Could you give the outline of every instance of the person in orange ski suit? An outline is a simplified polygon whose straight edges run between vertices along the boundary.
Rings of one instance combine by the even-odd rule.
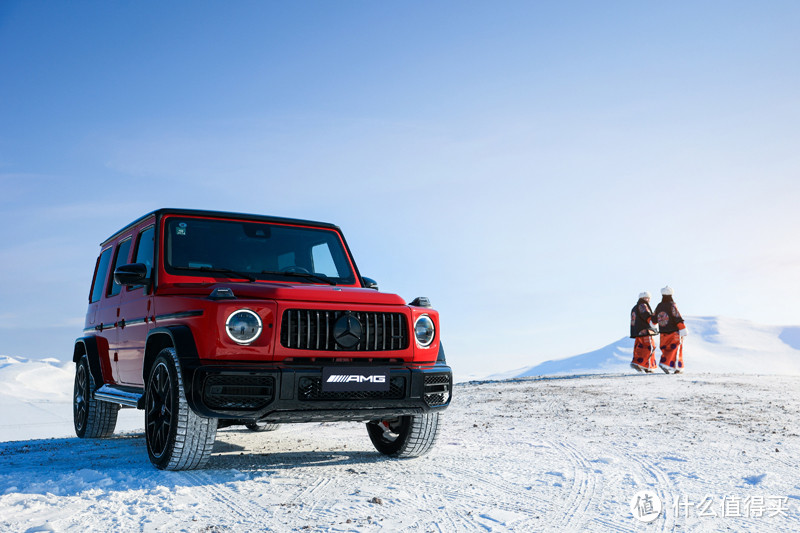
[[[633,359],[630,366],[639,372],[644,372],[651,373],[656,369],[655,352],[656,348],[653,340],[653,336],[657,335],[658,331],[650,325],[655,323],[654,314],[649,304],[651,297],[650,293],[646,291],[639,294],[639,298],[636,304],[631,311],[631,322],[630,337],[634,339]]]
[[[660,329],[660,343],[661,355],[659,366],[665,373],[680,373],[684,372],[683,351],[683,340],[687,333],[686,326],[673,299],[674,291],[671,287],[667,286],[661,289],[662,300],[655,309],[655,317]]]

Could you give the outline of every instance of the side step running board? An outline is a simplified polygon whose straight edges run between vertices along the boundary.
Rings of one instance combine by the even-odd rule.
[[[94,393],[95,399],[120,404],[124,406],[142,409],[144,408],[144,396],[143,392],[139,392],[132,390],[124,389],[111,385],[104,385]]]

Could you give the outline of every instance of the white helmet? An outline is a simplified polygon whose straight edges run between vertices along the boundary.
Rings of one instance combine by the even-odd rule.
[[[674,289],[668,285],[661,289],[661,294],[665,296],[670,296],[674,295]]]

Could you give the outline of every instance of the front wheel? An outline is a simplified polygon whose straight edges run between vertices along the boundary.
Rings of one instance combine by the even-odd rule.
[[[150,372],[146,387],[145,408],[145,433],[149,459],[157,468],[165,470],[186,470],[204,467],[210,457],[215,439],[217,427],[217,419],[201,417],[191,410],[186,400],[180,367],[174,348],[165,348],[158,355]]]
[[[99,400],[93,398],[93,393],[95,389],[95,383],[89,367],[88,358],[84,354],[76,365],[73,398],[73,418],[76,435],[80,438],[98,438],[107,437],[113,434],[118,416],[120,405]]]
[[[386,455],[399,458],[409,458],[421,456],[427,453],[434,445],[438,434],[439,422],[439,413],[427,413],[427,414],[403,416],[391,419],[367,422],[367,430],[373,444],[378,451]]]

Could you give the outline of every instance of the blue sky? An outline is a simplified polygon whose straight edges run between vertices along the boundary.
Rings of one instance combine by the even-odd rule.
[[[5,2],[0,10],[0,354],[66,358],[82,326],[90,277],[100,241],[135,217],[162,206],[203,208],[325,220],[342,226],[362,272],[408,300],[427,294],[443,315],[443,336],[451,362],[465,373],[499,371],[592,350],[627,334],[628,312],[639,292],[671,284],[683,314],[728,316],[775,324],[800,324],[799,298],[800,160],[800,5],[795,2],[395,2]]]

